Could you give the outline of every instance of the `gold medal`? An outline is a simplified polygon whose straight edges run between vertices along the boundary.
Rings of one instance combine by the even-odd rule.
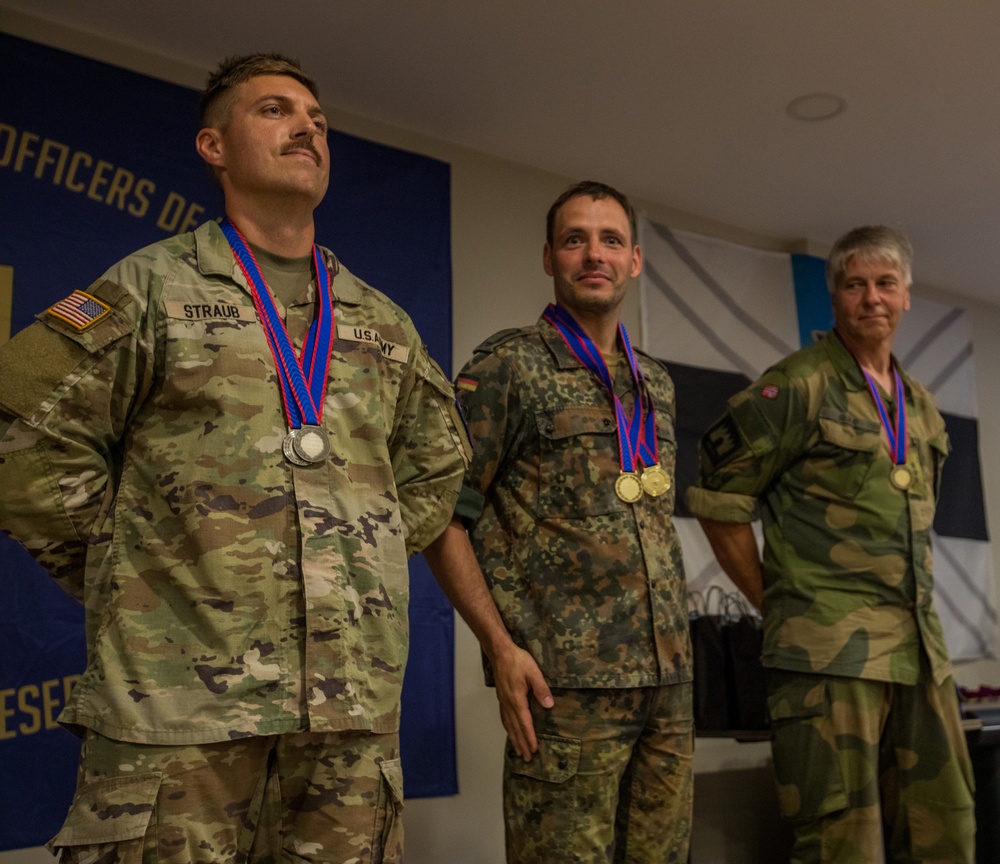
[[[658,464],[644,468],[641,477],[641,482],[644,492],[654,498],[663,494],[669,490],[672,486],[670,475]]]
[[[905,491],[911,484],[913,477],[911,471],[904,465],[896,465],[890,473],[890,480],[893,486],[900,490]]]
[[[640,500],[643,495],[643,486],[638,475],[633,472],[628,472],[622,471],[615,482],[615,489],[616,493],[620,499],[627,503],[634,503]]]

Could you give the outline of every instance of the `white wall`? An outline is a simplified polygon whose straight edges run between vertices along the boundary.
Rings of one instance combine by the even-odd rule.
[[[448,161],[452,168],[452,236],[454,287],[454,369],[464,363],[477,343],[497,329],[533,322],[550,298],[552,286],[541,267],[545,212],[553,199],[574,179],[553,175],[366,120],[333,112],[332,125],[344,131]],[[460,794],[454,797],[408,801],[406,806],[407,864],[502,864],[503,836],[500,801],[502,733],[493,692],[484,687],[478,648],[469,630],[459,621],[456,640],[456,700]],[[698,746],[694,839],[696,864],[773,862],[784,833],[775,821],[766,745],[701,740]],[[980,435],[991,537],[1000,538],[1000,505],[990,506],[1000,496],[1000,464],[996,442],[1000,440],[1000,402],[992,399],[994,382],[1000,381],[1000,306],[956,298],[918,284],[913,292],[941,301],[964,305],[971,312],[980,400]],[[190,86],[200,86],[205,71],[0,10],[0,30]],[[716,224],[650,202],[639,202],[654,220],[667,224],[765,248],[793,251],[788,240],[757,236],[736,227]],[[958,669],[958,681],[968,685],[1000,681],[1000,662],[982,662]],[[53,860],[43,851],[0,852],[0,864],[40,864]],[[626,307],[626,326],[638,334],[638,300],[634,289]],[[336,250],[336,237],[319,239]],[[794,251],[806,251],[801,240]]]

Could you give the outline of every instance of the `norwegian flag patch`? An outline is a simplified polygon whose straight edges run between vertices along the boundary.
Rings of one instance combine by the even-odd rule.
[[[779,393],[779,388],[773,384],[768,384],[762,389],[761,394],[764,397],[770,399],[776,399]]]
[[[68,323],[78,330],[83,330],[100,320],[110,313],[111,307],[98,299],[82,291],[76,290],[68,297],[49,308],[47,313]]]

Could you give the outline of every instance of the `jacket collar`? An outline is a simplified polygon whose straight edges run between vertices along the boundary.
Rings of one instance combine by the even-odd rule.
[[[840,338],[831,330],[823,336],[822,342],[826,349],[828,357],[848,391],[867,390],[867,384],[859,366]],[[906,391],[911,392],[911,380],[893,353],[891,357],[893,366],[898,370]]]
[[[218,223],[213,220],[202,224],[194,232],[198,268],[203,275],[228,277],[238,284],[245,293],[250,294],[249,286]],[[331,251],[321,246],[320,253],[329,271],[331,278],[331,288],[334,300],[354,304],[361,302],[361,288],[354,276],[342,266]]]

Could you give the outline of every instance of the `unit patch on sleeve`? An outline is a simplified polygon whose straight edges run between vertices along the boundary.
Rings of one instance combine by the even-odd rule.
[[[703,449],[711,465],[715,468],[719,467],[740,452],[743,444],[742,437],[736,424],[730,415],[727,414],[708,430],[703,437],[702,442]]]
[[[83,291],[75,290],[72,294],[49,308],[46,313],[66,322],[79,331],[86,329],[109,314],[111,310],[111,306]]]

